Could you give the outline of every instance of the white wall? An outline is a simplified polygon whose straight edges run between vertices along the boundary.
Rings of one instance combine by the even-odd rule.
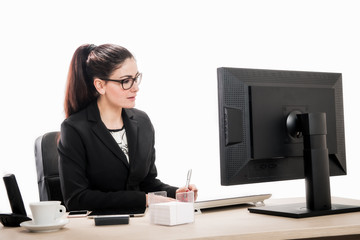
[[[34,158],[34,141],[37,136],[49,131],[58,130],[64,117],[63,108],[64,85],[71,57],[75,49],[83,43],[116,43],[124,46],[134,53],[144,76],[137,102],[137,107],[147,112],[153,121],[156,131],[157,164],[160,178],[165,182],[176,185],[184,185],[188,167],[193,169],[193,181],[199,187],[199,199],[207,199],[219,194],[226,196],[259,193],[272,193],[274,197],[304,196],[304,184],[303,180],[220,188],[219,177],[218,129],[216,68],[220,66],[313,71],[342,72],[343,76],[348,172],[347,176],[332,178],[332,195],[337,196],[360,198],[360,190],[353,187],[360,179],[358,146],[359,126],[359,116],[357,104],[360,100],[358,92],[360,44],[358,4],[354,1],[318,1],[314,0],[290,1],[225,0],[141,1],[33,1],[1,1],[0,6],[0,67],[1,87],[0,102],[1,106],[0,131],[0,174],[12,173],[16,175],[26,205],[39,199]],[[6,212],[10,210],[4,185],[0,182],[0,212]]]

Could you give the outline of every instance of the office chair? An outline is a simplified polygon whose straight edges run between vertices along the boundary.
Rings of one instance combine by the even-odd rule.
[[[57,149],[57,143],[60,132],[48,132],[43,135],[38,137],[35,141],[35,160],[36,164],[38,185],[39,191],[40,201],[45,201],[56,200],[60,201],[63,206],[64,204],[62,193],[60,185],[59,171],[58,166],[59,157]]]

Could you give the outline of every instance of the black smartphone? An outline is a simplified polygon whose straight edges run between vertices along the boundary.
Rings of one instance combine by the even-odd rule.
[[[90,212],[86,210],[77,210],[75,211],[70,211],[67,217],[69,218],[84,217],[88,216],[88,215]]]

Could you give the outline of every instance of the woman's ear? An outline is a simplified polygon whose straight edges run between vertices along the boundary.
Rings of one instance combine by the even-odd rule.
[[[101,95],[105,94],[105,86],[104,81],[98,78],[94,78],[94,82],[93,83],[96,89],[100,95]]]

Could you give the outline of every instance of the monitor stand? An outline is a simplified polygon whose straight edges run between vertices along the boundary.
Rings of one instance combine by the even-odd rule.
[[[303,135],[304,153],[304,167],[306,190],[306,203],[282,205],[276,206],[267,206],[247,209],[252,213],[258,213],[270,215],[297,218],[301,218],[318,216],[344,213],[360,211],[360,206],[336,204],[331,204],[330,183],[330,179],[328,153],[326,138],[327,131],[326,124],[326,113],[317,113],[295,114],[295,115],[290,113],[292,123],[288,124],[288,129],[290,132],[289,125],[291,125],[291,131],[297,131],[296,135],[291,133],[289,134],[298,136]]]
[[[297,204],[290,204],[275,206],[267,206],[255,208],[247,208],[252,213],[256,213],[277,216],[295,218],[302,218],[320,216],[336,214],[354,212],[360,211],[360,206],[347,205],[337,204],[332,204],[331,208],[327,210],[312,210],[306,207],[306,203],[299,203]]]

